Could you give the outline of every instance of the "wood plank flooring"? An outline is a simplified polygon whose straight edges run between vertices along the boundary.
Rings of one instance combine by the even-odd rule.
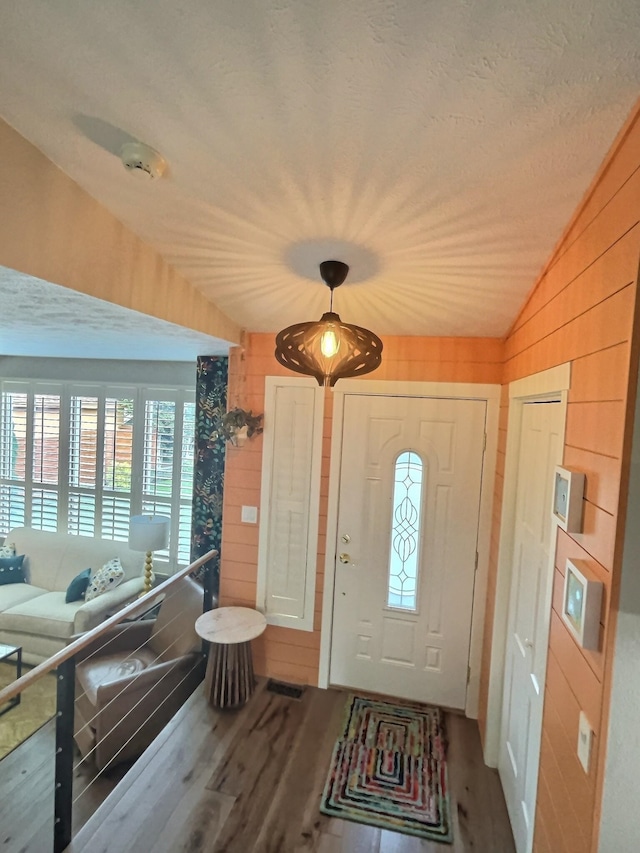
[[[52,850],[54,798],[55,720],[51,720],[37,731],[27,740],[0,761],[0,852],[5,853],[48,853]],[[77,833],[109,795],[134,763],[117,765],[109,775],[98,774],[91,763],[82,762],[80,754],[76,751],[73,787],[75,802],[73,809],[73,833]]]
[[[268,692],[263,681],[249,703],[242,711],[213,711],[205,701],[200,687],[73,840],[68,853],[252,853],[441,853],[513,853],[514,846],[497,773],[483,765],[476,722],[452,714],[445,715],[449,738],[449,771],[454,829],[454,844],[444,845],[321,815],[319,804],[332,750],[344,709],[345,693],[308,688],[300,701]]]
[[[38,851],[42,853],[52,850],[54,773],[55,725],[53,719],[40,729],[30,738],[0,761],[0,850],[10,853],[21,851]],[[19,711],[20,705],[14,710]]]

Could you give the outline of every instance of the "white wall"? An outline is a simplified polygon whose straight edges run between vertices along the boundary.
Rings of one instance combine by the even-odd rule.
[[[159,255],[67,176],[30,143],[4,122],[0,120],[0,253],[0,265],[43,280],[233,343],[240,342],[240,328]]]
[[[636,402],[628,503],[621,580],[620,601],[615,640],[615,652],[600,837],[599,853],[636,853],[640,848],[640,564],[640,525],[637,520],[640,507],[640,393]]]
[[[141,361],[37,358],[0,356],[0,379],[27,379],[47,381],[82,382],[108,382],[116,384],[136,384],[150,386],[190,387],[195,388],[196,380],[196,363]]]

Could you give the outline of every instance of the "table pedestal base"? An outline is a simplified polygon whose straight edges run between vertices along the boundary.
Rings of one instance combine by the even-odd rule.
[[[210,645],[209,654],[205,679],[205,692],[211,705],[218,708],[229,708],[243,706],[254,692],[255,682],[252,662],[251,641],[233,644],[218,644],[213,641]]]

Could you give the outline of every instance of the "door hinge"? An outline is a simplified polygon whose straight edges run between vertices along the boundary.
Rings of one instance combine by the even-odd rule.
[[[477,550],[475,553],[475,570],[477,573],[479,561],[479,554]]]
[[[483,454],[486,450],[487,438],[487,434],[485,431],[484,435],[483,446]]]
[[[471,676],[471,669],[470,665],[468,665],[467,670],[467,684],[469,684]]]

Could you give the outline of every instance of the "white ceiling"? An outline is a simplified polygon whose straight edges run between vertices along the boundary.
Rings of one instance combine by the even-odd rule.
[[[229,344],[216,338],[32,277],[0,266],[0,356],[32,356],[66,358],[168,361],[194,361],[198,355],[219,355],[228,353]]]
[[[343,320],[368,326],[381,334],[503,335],[640,91],[640,4],[635,0],[364,0],[154,0],[23,0],[3,5],[0,14],[0,115],[156,249],[233,319],[251,331],[274,331],[290,323],[317,318],[327,306],[328,293],[319,282],[317,263],[331,257],[350,263],[352,272],[335,299]],[[169,162],[168,176],[151,184],[133,180],[116,157],[121,144],[134,137],[159,149]]]

